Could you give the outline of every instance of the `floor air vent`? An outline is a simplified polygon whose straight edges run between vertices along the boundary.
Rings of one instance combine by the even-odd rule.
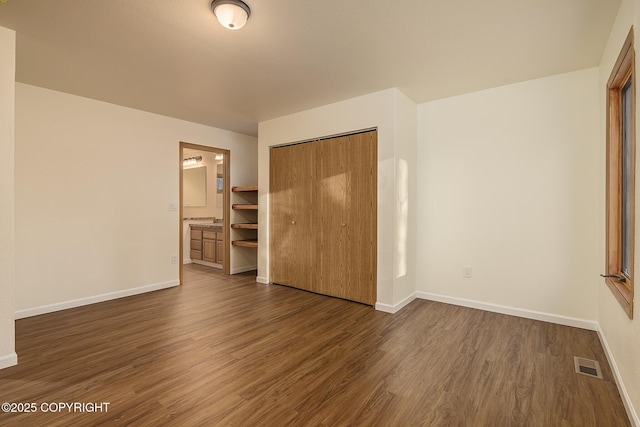
[[[603,379],[600,367],[599,362],[592,360],[584,358],[578,357],[574,357],[575,372],[581,374],[596,378]]]

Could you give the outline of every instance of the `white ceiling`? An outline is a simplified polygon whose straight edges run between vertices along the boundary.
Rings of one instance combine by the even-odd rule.
[[[257,122],[395,86],[417,103],[530,79],[597,66],[621,0],[246,0],[253,12],[244,29],[230,32],[218,24],[210,10],[210,0],[10,0],[0,4],[0,25],[17,31],[17,81],[247,134],[257,134]]]

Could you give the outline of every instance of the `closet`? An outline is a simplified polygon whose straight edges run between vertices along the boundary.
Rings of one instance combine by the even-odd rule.
[[[325,139],[270,149],[270,268],[271,282],[372,305],[376,303],[377,217],[377,130]]]

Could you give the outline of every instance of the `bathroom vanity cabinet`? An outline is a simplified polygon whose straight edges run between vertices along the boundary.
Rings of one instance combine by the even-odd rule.
[[[190,233],[191,241],[190,248],[191,260],[196,263],[199,261],[204,261],[208,263],[219,264],[223,264],[224,260],[224,234],[222,225],[212,224],[192,224],[190,227]]]

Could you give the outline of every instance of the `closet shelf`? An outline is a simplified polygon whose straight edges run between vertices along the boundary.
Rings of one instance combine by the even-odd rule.
[[[245,240],[238,240],[232,241],[232,245],[234,246],[245,247],[256,248],[258,247],[258,243],[257,239],[249,239]]]
[[[252,229],[257,230],[258,228],[258,224],[256,223],[234,223],[236,224],[231,224],[231,228],[236,229]]]
[[[258,205],[256,204],[233,204],[232,207],[232,209],[239,210],[258,210]]]
[[[258,186],[233,186],[231,192],[237,193],[236,199],[243,203],[236,203],[232,204],[232,209],[236,211],[243,211],[247,213],[242,215],[244,221],[256,221],[259,207],[257,203],[257,196]],[[231,241],[232,246],[237,247],[258,248],[258,243],[257,236],[258,222],[249,222],[247,223],[235,223],[231,224],[231,228],[239,231],[234,233],[241,239]],[[249,230],[247,231],[241,231],[242,230]]]
[[[258,186],[236,186],[232,187],[232,192],[247,192],[258,191]]]

